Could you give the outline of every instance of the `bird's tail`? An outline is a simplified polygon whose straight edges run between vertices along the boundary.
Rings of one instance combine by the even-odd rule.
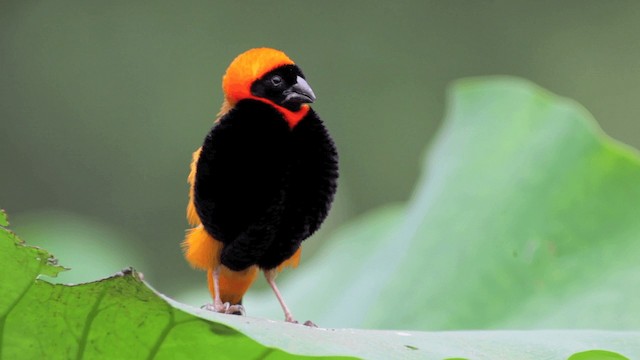
[[[212,269],[219,265],[220,253],[222,249],[222,243],[216,240],[210,235],[206,231],[202,225],[200,225],[187,231],[185,239],[182,244],[184,255],[188,262],[195,268],[205,270]]]
[[[241,271],[233,271],[225,266],[221,266],[219,276],[220,296],[223,303],[228,302],[233,305],[236,304],[241,304],[244,295],[256,278],[258,273],[258,269],[255,265]],[[213,299],[214,296],[213,269],[208,269],[208,279],[209,289]]]
[[[215,298],[215,292],[213,278],[213,271],[220,266],[219,278],[220,296],[222,301],[232,304],[237,304],[241,303],[242,298],[257,276],[259,269],[255,266],[250,267],[242,271],[233,271],[225,266],[220,264],[220,255],[223,243],[214,239],[201,225],[192,229],[188,230],[186,237],[182,244],[185,257],[191,266],[207,271],[209,288],[212,298]]]

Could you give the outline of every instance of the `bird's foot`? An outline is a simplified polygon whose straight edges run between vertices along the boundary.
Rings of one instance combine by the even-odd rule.
[[[291,316],[286,316],[285,318],[285,322],[287,322],[295,324],[299,324],[300,323]],[[306,321],[302,324],[309,327],[318,327],[316,324],[309,320]]]
[[[244,316],[247,314],[243,305],[230,305],[226,312],[228,314],[230,314]]]
[[[206,304],[201,307],[203,309],[219,313],[228,314],[240,315],[244,316],[246,313],[245,308],[241,305],[237,304],[232,306],[229,302],[224,303],[220,302],[221,303]]]

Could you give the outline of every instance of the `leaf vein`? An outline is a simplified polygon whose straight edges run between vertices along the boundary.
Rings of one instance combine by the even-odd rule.
[[[170,320],[166,326],[165,326],[151,349],[147,358],[149,360],[151,360],[155,358],[162,344],[168,335],[171,331],[176,325],[175,318],[175,312],[173,307],[169,307],[170,311]]]
[[[95,319],[99,312],[100,312],[99,307],[107,292],[107,290],[110,288],[105,285],[98,297],[94,303],[88,315],[84,325],[82,334],[79,340],[79,346],[76,358],[79,360],[83,358],[87,343],[90,330]]]
[[[13,311],[28,292],[32,288],[38,279],[36,278],[27,285],[20,294],[15,300],[8,308],[4,314],[0,316],[0,360],[3,359],[3,355],[2,350],[4,347],[4,329],[7,317]],[[42,262],[35,273],[40,274],[43,264]]]

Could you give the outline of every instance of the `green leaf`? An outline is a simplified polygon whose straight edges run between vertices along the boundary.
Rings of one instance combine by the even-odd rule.
[[[0,229],[0,262],[3,266],[0,276],[0,337],[0,359],[72,358],[93,359],[125,358],[130,359],[147,359],[182,358],[187,359],[226,358],[230,359],[243,358],[289,359],[299,357],[263,345],[222,323],[205,319],[174,307],[142,282],[135,271],[129,270],[103,280],[75,286],[53,284],[37,279],[40,275],[55,276],[63,270],[45,250],[24,245],[15,235],[5,229]]]
[[[640,312],[640,205],[640,161],[636,152],[604,136],[588,113],[575,102],[555,96],[526,81],[510,78],[462,80],[453,87],[446,121],[426,159],[424,173],[411,200],[401,216],[389,214],[362,220],[362,238],[350,233],[338,234],[319,255],[306,264],[281,288],[295,314],[301,314],[327,326],[346,327],[430,329],[536,328],[581,328],[640,329]],[[264,316],[278,311],[260,297],[246,297],[249,310]],[[385,229],[364,233],[384,222]]]
[[[0,289],[4,295],[0,304],[0,359],[70,358],[96,359],[115,358],[140,359],[222,359],[253,358],[282,359],[303,358],[307,355],[339,359],[338,354],[370,359],[440,359],[454,356],[477,359],[515,358],[522,359],[537,359],[547,357],[565,358],[576,352],[595,347],[610,348],[630,356],[640,356],[640,333],[592,331],[484,332],[416,332],[339,329],[319,329],[256,318],[217,314],[180,304],[153,291],[131,270],[120,273],[110,278],[86,284],[71,286],[50,283],[36,279],[38,272],[53,276],[63,269],[53,263],[49,254],[41,249],[25,246],[14,234],[0,228],[0,258],[4,270],[13,270],[12,274],[0,273]]]
[[[599,350],[591,350],[587,351],[578,353],[572,355],[568,360],[627,360],[629,359],[617,353],[607,351]]]
[[[510,359],[527,360],[552,359],[566,359],[574,354],[588,349],[601,348],[621,354],[631,359],[640,357],[640,332],[595,331],[591,330],[483,331],[429,332],[405,331],[344,329],[323,329],[293,328],[288,324],[252,318],[225,317],[224,322],[260,342],[272,347],[281,348],[297,353],[323,355],[329,352],[350,355],[365,359],[435,359],[458,358],[478,360]],[[275,332],[280,336],[272,336]]]

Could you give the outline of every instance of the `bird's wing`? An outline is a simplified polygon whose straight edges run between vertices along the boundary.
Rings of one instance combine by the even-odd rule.
[[[316,231],[327,216],[337,188],[338,168],[338,156],[334,143],[320,119],[311,109],[308,115],[293,128],[292,145],[295,150],[291,152],[291,165],[289,169],[290,181],[288,185],[283,212],[281,216],[280,230],[264,257],[268,259],[277,259],[283,255],[290,256],[297,250],[301,242],[310,236]],[[280,265],[275,263],[260,264],[269,267]]]
[[[302,248],[300,246],[295,253],[288,259],[286,260],[277,267],[277,269],[279,272],[286,268],[291,267],[289,268],[294,268],[298,267],[300,261],[301,253]]]
[[[284,231],[279,235],[291,239],[304,240],[315,232],[327,216],[337,188],[338,168],[338,154],[334,143],[323,123],[312,109],[293,130],[293,146],[295,150],[291,155],[290,179],[285,206],[288,210],[283,216],[283,221],[286,225]]]
[[[194,267],[206,270],[216,267],[219,263],[219,254],[221,250],[222,244],[217,241],[209,234],[205,231],[195,208],[194,199],[194,187],[197,168],[197,162],[201,152],[201,147],[193,153],[190,168],[190,173],[187,179],[190,186],[189,197],[187,208],[187,219],[189,223],[193,228],[188,230],[185,239],[182,244],[186,259]]]
[[[197,168],[197,162],[199,158],[201,152],[201,148],[199,148],[192,154],[192,161],[190,167],[190,173],[188,177],[188,182],[190,186],[189,197],[189,201],[187,207],[187,219],[190,225],[195,226],[201,225],[201,221],[196,211],[194,201],[194,187]]]

